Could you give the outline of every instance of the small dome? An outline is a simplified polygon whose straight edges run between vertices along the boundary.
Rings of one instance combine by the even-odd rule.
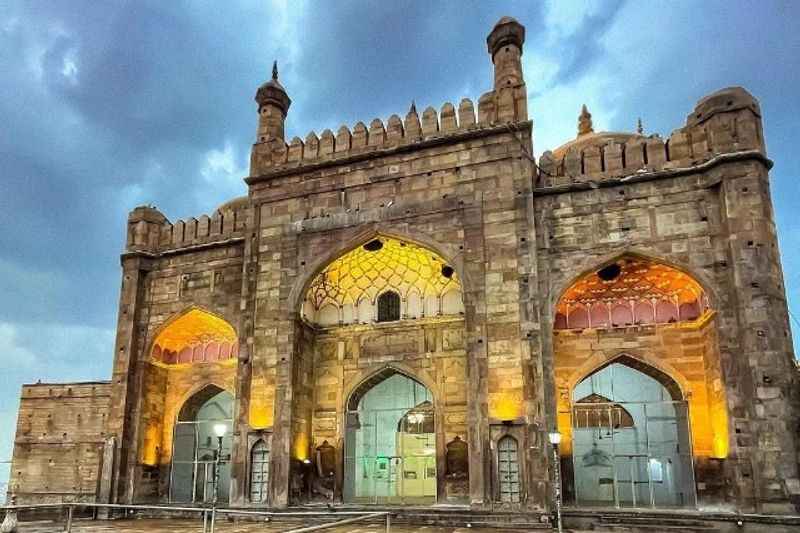
[[[222,212],[230,210],[237,210],[247,205],[248,201],[248,196],[243,196],[237,197],[224,203],[219,206],[216,210]]]
[[[525,27],[512,17],[503,16],[495,25],[487,38],[487,45],[489,53],[494,56],[495,52],[501,48],[508,45],[513,45],[517,47],[521,50],[525,40]]]
[[[638,138],[643,141],[647,138],[643,135],[634,133],[616,132],[592,132],[581,135],[577,138],[560,146],[552,151],[553,157],[557,160],[565,156],[567,151],[574,148],[579,151],[591,146],[603,146],[613,141],[622,144],[626,144],[629,140]]]
[[[260,86],[257,91],[255,98],[260,107],[269,104],[274,105],[281,109],[285,116],[291,104],[291,100],[288,96],[287,92],[278,80],[277,60],[273,63],[272,78]]]

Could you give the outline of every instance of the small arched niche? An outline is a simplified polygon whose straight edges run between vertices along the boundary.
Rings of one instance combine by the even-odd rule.
[[[440,254],[415,243],[381,235],[377,235],[334,260],[312,279],[306,290],[300,310],[303,319],[318,326],[327,327],[341,325],[375,323],[434,316],[463,314],[461,283],[458,273]]]

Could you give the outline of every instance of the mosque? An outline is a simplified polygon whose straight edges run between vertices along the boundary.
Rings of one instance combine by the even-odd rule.
[[[589,109],[580,111],[576,137],[535,157],[522,60],[526,28],[505,16],[491,30],[485,43],[495,72],[490,90],[476,100],[417,110],[286,140],[292,93],[280,83],[277,67],[255,94],[257,117],[246,195],[224,203],[210,215],[171,222],[153,206],[137,207],[129,214],[110,381],[23,386],[9,491],[21,503],[76,501],[202,504],[216,497],[227,505],[250,508],[280,508],[317,502],[341,506],[449,504],[492,511],[548,512],[558,470],[567,507],[725,510],[791,514],[799,501],[797,377],[769,183],[769,168],[758,101],[741,87],[726,88],[702,98],[670,136],[595,131]]]

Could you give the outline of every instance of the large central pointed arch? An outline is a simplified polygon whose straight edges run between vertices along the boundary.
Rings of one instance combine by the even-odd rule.
[[[444,263],[451,266],[459,277],[462,291],[466,292],[471,285],[469,275],[465,270],[463,260],[463,250],[441,242],[421,232],[405,233],[394,228],[373,227],[368,229],[359,231],[342,240],[338,246],[327,248],[322,253],[305,258],[301,265],[303,273],[298,276],[290,292],[288,300],[289,308],[299,314],[304,297],[313,281],[327,266],[338,258],[376,239],[383,237],[409,243],[428,250],[441,257]]]
[[[368,504],[402,503],[407,504],[435,504],[438,494],[438,435],[434,393],[411,375],[390,365],[385,365],[358,382],[350,390],[346,401],[344,439],[344,464],[343,497],[346,502]]]
[[[378,322],[385,322],[443,315],[463,314],[463,302],[461,278],[455,267],[438,252],[411,240],[399,238],[382,233],[376,233],[359,245],[349,249],[324,265],[305,285],[300,314],[304,320],[323,327]]]

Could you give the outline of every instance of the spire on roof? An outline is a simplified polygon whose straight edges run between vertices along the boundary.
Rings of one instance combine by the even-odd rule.
[[[276,59],[273,63],[272,72],[272,79],[277,81],[278,79],[278,72],[277,61]]]
[[[580,136],[594,132],[593,131],[592,116],[589,112],[585,104],[584,104],[580,113],[578,121],[578,136]]]
[[[415,106],[415,101],[412,99],[411,105],[409,110],[409,114],[417,114],[416,105]]]
[[[639,117],[637,121],[637,126],[636,130],[639,135],[642,135],[644,131],[641,117]]]

